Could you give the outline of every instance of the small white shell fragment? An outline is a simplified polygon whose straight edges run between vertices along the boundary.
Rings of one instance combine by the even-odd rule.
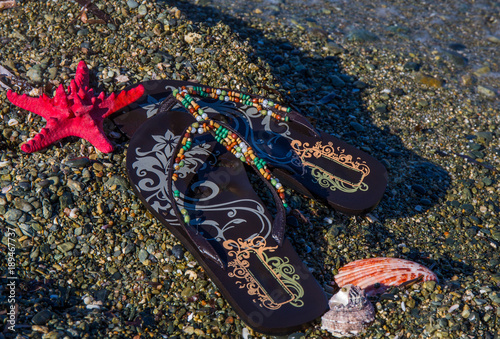
[[[406,307],[404,301],[402,301],[401,304],[401,308],[403,312],[406,312]]]
[[[358,335],[366,330],[366,328],[375,320],[375,312],[373,306],[366,296],[362,289],[356,286],[349,284],[341,288],[329,301],[330,311],[326,312],[322,317],[322,329],[326,330],[337,337],[350,337]]]
[[[8,185],[8,186],[2,188],[2,194],[5,194],[9,192],[13,187],[12,185]]]
[[[192,270],[187,270],[184,274],[189,276],[189,280],[195,280],[197,277],[197,273]]]
[[[6,161],[0,161],[0,168],[6,167],[6,166],[10,165],[11,162],[8,160]]]
[[[18,120],[17,120],[13,118],[11,118],[10,120],[9,118],[8,125],[9,126],[15,126],[19,124]]]
[[[448,313],[452,313],[453,312],[459,308],[459,304],[455,304],[453,305],[448,309]]]
[[[244,339],[248,339],[249,334],[250,334],[248,329],[246,327],[242,329],[242,338]]]

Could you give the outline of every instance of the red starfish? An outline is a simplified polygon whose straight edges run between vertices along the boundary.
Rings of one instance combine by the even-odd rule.
[[[15,105],[41,116],[47,120],[46,126],[32,139],[20,146],[24,152],[30,153],[40,150],[61,139],[70,136],[76,136],[87,140],[101,152],[110,153],[114,148],[103,132],[103,119],[140,98],[144,92],[144,87],[140,85],[127,91],[122,91],[117,96],[113,93],[106,97],[104,91],[95,97],[93,89],[89,88],[89,71],[86,64],[82,59],[78,65],[75,77],[71,82],[67,94],[62,84],[57,88],[55,96],[51,98],[44,94],[38,98],[18,94],[9,90],[7,94],[8,99]]]

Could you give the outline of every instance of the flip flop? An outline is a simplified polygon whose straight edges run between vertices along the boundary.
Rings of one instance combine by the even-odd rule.
[[[369,212],[376,206],[384,194],[387,183],[387,172],[384,166],[372,156],[326,133],[316,130],[305,117],[295,111],[257,96],[234,92],[222,89],[216,90],[206,86],[190,82],[166,80],[144,82],[145,96],[129,107],[130,111],[115,117],[114,122],[129,136],[133,134],[138,126],[156,113],[160,102],[168,98],[170,107],[174,107],[178,104],[170,94],[175,89],[186,86],[210,118],[220,121],[224,121],[243,136],[255,150],[256,154],[270,165],[274,175],[280,179],[283,184],[309,196],[325,200],[335,209],[348,214],[357,215]]]
[[[137,195],[148,209],[193,255],[241,319],[253,329],[264,334],[287,334],[305,327],[310,322],[321,316],[328,308],[325,294],[284,235],[285,219],[284,190],[266,169],[265,163],[257,159],[237,134],[228,132],[229,127],[216,122],[211,125],[206,121],[197,122],[191,114],[185,112],[163,111],[144,122],[132,136],[127,153],[127,168],[130,180]],[[276,214],[274,218],[251,184],[245,169],[246,158],[242,154],[253,158],[251,167],[264,183],[259,186],[271,191],[275,204]],[[233,139],[239,142],[238,146],[220,144]]]

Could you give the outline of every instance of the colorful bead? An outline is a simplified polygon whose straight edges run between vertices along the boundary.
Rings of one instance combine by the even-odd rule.
[[[230,152],[243,162],[255,166],[262,176],[273,185],[285,208],[288,208],[285,198],[284,190],[281,183],[271,175],[271,171],[267,167],[267,163],[255,155],[251,146],[238,137],[238,135],[210,119],[207,114],[194,100],[193,96],[204,97],[209,97],[223,101],[242,102],[244,105],[256,107],[263,117],[269,115],[274,119],[287,122],[290,117],[275,113],[269,109],[262,108],[273,108],[279,111],[288,113],[291,111],[291,107],[286,108],[269,100],[261,98],[253,98],[249,95],[237,92],[198,86],[189,87],[183,86],[179,89],[174,89],[171,94],[190,112],[197,121],[188,127],[181,141],[181,147],[177,156],[174,161],[172,179],[175,182],[178,178],[178,174],[175,172],[181,169],[185,164],[183,160],[185,156],[184,153],[190,149],[192,145],[192,134],[196,133],[201,134],[208,132],[212,133],[216,141],[223,145]],[[190,218],[187,210],[183,208],[180,211],[186,224],[190,224]],[[176,189],[173,193],[176,199],[180,197],[180,192]]]

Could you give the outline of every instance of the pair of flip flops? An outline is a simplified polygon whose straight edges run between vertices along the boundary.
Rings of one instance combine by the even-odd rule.
[[[114,118],[114,122],[131,137],[127,155],[127,167],[130,179],[137,194],[153,215],[173,233],[196,258],[244,322],[257,331],[266,334],[285,334],[300,329],[323,314],[328,308],[325,294],[284,235],[287,203],[285,199],[284,185],[311,196],[322,199],[338,210],[350,214],[362,214],[374,208],[383,195],[387,180],[385,168],[374,158],[334,137],[314,129],[302,115],[290,109],[257,96],[180,81],[152,81],[144,83],[145,95],[130,111]],[[269,191],[273,204],[264,201],[254,188],[248,174],[251,170],[259,181],[257,185],[261,191]]]

